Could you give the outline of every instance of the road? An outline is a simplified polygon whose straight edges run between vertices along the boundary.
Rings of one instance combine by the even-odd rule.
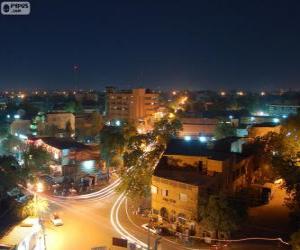
[[[120,196],[112,192],[104,198],[102,194],[90,198],[82,199],[72,199],[48,198],[51,202],[50,209],[51,213],[56,212],[60,215],[64,222],[63,226],[56,227],[51,223],[49,219],[45,221],[47,250],[60,250],[64,249],[77,250],[88,250],[93,247],[102,246],[106,246],[112,249],[120,249],[116,247],[112,247],[112,237],[120,237],[127,238],[131,241],[136,243],[141,246],[146,247],[147,239],[147,232],[137,225],[133,225],[128,219],[125,208],[125,203]],[[183,249],[182,247],[171,242],[163,242],[163,249]],[[151,235],[151,243],[153,246],[155,237]]]
[[[109,187],[101,191],[95,193],[78,197],[68,198],[48,197],[50,204],[50,213],[57,212],[63,219],[65,225],[58,227],[53,226],[48,218],[45,222],[47,250],[89,250],[94,247],[106,246],[110,249],[125,249],[112,246],[112,237],[122,237],[127,239],[146,249],[148,237],[147,231],[131,219],[132,212],[126,205],[125,197],[114,193],[114,187],[118,184],[118,180]],[[232,244],[229,249],[285,249],[276,242],[270,242],[266,244],[265,242],[245,242]],[[192,249],[208,249],[208,246],[194,247],[185,247],[177,243],[164,238],[161,241],[161,249],[167,250]],[[151,234],[150,239],[151,246],[154,246],[154,241],[158,236]]]

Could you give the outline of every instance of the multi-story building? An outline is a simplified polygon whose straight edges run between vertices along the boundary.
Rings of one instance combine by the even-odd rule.
[[[155,93],[147,89],[141,88],[134,89],[130,90],[120,90],[118,91],[114,88],[106,88],[106,116],[109,121],[124,120],[135,124],[136,125],[144,125],[146,128],[151,125],[155,113],[158,109],[158,93]]]
[[[182,125],[182,129],[179,133],[179,137],[189,136],[197,138],[200,136],[212,136],[214,133],[216,126],[218,123],[218,119],[210,118],[181,118]]]
[[[203,196],[221,191],[227,193],[232,193],[248,185],[250,179],[248,175],[251,171],[252,167],[252,157],[243,155],[241,153],[225,152],[209,149],[202,143],[198,140],[187,141],[179,139],[174,139],[169,143],[165,152],[158,164],[152,177],[152,184],[151,188],[152,194],[152,212],[159,215],[171,222],[179,222],[184,220],[186,225],[194,225],[198,217],[198,213],[199,199]]]

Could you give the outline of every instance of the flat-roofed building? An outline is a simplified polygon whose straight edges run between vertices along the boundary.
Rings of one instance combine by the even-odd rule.
[[[273,133],[280,133],[281,125],[276,123],[262,123],[260,124],[255,124],[248,128],[248,136],[251,138],[262,137],[272,132]]]
[[[107,88],[106,93],[106,115],[107,119],[111,121],[122,120],[134,123],[136,125],[145,125],[145,127],[150,126],[154,119],[154,115],[157,111],[159,107],[158,98],[158,94],[148,89],[140,88],[133,89],[129,90],[117,90],[114,88]]]
[[[179,137],[192,136],[190,137],[207,136],[212,136],[216,127],[217,123],[218,125],[218,120],[213,118],[181,118],[182,128],[182,129],[179,133]]]
[[[152,209],[154,213],[159,214],[166,219],[172,222],[180,222],[183,218],[188,225],[194,225],[198,217],[198,206],[200,197],[221,191],[225,193],[233,193],[248,185],[249,179],[247,175],[251,172],[252,164],[252,157],[241,154],[242,153],[225,152],[209,149],[198,140],[187,141],[180,139],[172,139],[169,144],[163,156],[160,160],[153,174],[151,190],[152,194]]]

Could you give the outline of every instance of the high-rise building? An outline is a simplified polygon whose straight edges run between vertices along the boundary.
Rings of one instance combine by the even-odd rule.
[[[148,89],[140,88],[129,90],[117,90],[109,86],[106,90],[106,116],[109,121],[127,121],[132,123],[138,126],[143,124],[146,129],[152,124],[154,113],[157,112],[159,106],[158,101],[158,94]]]

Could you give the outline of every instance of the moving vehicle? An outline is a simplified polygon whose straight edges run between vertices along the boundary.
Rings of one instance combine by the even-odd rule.
[[[51,217],[50,219],[52,223],[56,226],[61,226],[63,225],[63,221],[62,220],[57,213],[54,213]]]

